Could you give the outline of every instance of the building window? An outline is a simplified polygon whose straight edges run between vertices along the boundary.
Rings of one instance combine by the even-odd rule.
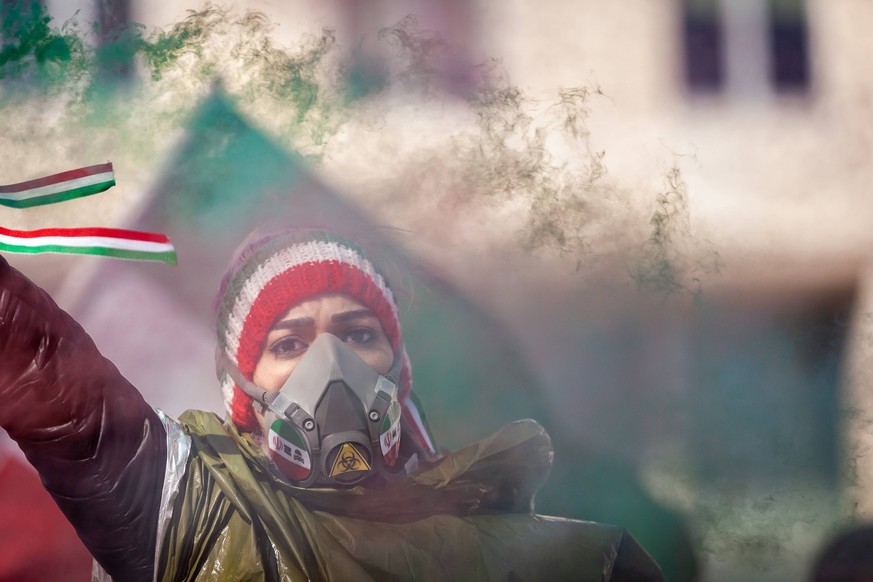
[[[133,57],[136,50],[136,31],[132,28],[130,0],[96,0],[97,14],[97,29],[99,41],[97,61],[101,78],[104,82],[123,82],[129,80],[133,73]]]
[[[724,66],[722,24],[716,0],[684,0],[683,20],[685,81],[689,89],[694,92],[716,92],[722,89],[724,82]]]
[[[769,0],[770,81],[774,89],[779,92],[801,92],[808,89],[810,82],[808,41],[805,7],[802,0]]]
[[[684,60],[684,75],[686,86],[692,94],[719,93],[725,92],[735,95],[758,95],[770,93],[803,93],[809,88],[810,80],[808,37],[805,0],[682,0],[682,25]]]

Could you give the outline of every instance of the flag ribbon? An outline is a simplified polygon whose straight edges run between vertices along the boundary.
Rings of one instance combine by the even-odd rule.
[[[0,205],[15,208],[25,208],[56,203],[87,196],[105,191],[115,185],[114,171],[111,163],[107,163],[80,168],[12,185],[0,185]]]
[[[60,228],[48,228],[36,230],[15,230],[0,226],[0,251],[35,254],[42,253],[62,253],[92,255],[176,264],[176,251],[170,240],[164,234],[102,227]],[[12,185],[0,185],[0,205],[15,208],[25,208],[56,203],[87,196],[104,191],[115,185],[114,173],[111,162],[72,170]]]
[[[102,227],[70,228],[51,228],[27,231],[16,230],[0,227],[0,251],[20,253],[63,253],[93,255],[139,260],[159,261],[170,264],[176,264],[176,253],[171,241],[163,234]]]

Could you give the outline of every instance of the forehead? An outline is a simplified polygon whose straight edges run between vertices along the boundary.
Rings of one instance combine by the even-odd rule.
[[[340,293],[327,293],[308,298],[293,305],[281,316],[279,320],[291,319],[303,317],[314,318],[324,317],[329,318],[336,314],[367,309],[365,305],[348,295]]]

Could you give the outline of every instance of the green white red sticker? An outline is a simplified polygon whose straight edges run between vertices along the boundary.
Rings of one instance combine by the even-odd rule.
[[[401,409],[399,403],[395,401],[389,407],[385,415],[381,426],[379,443],[381,451],[386,463],[390,466],[394,464],[398,456],[401,431],[400,421],[401,415]]]
[[[305,443],[295,429],[281,420],[277,420],[272,424],[268,436],[268,446],[271,452],[271,458],[285,475],[294,480],[304,480],[312,471],[311,458]]]

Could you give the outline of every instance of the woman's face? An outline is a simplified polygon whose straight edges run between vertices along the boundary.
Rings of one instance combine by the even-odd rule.
[[[268,391],[279,391],[312,342],[322,333],[331,333],[341,340],[378,373],[387,374],[393,362],[394,355],[387,337],[376,315],[357,301],[344,294],[331,293],[318,296],[295,305],[276,321],[269,332],[253,376],[253,383]]]

